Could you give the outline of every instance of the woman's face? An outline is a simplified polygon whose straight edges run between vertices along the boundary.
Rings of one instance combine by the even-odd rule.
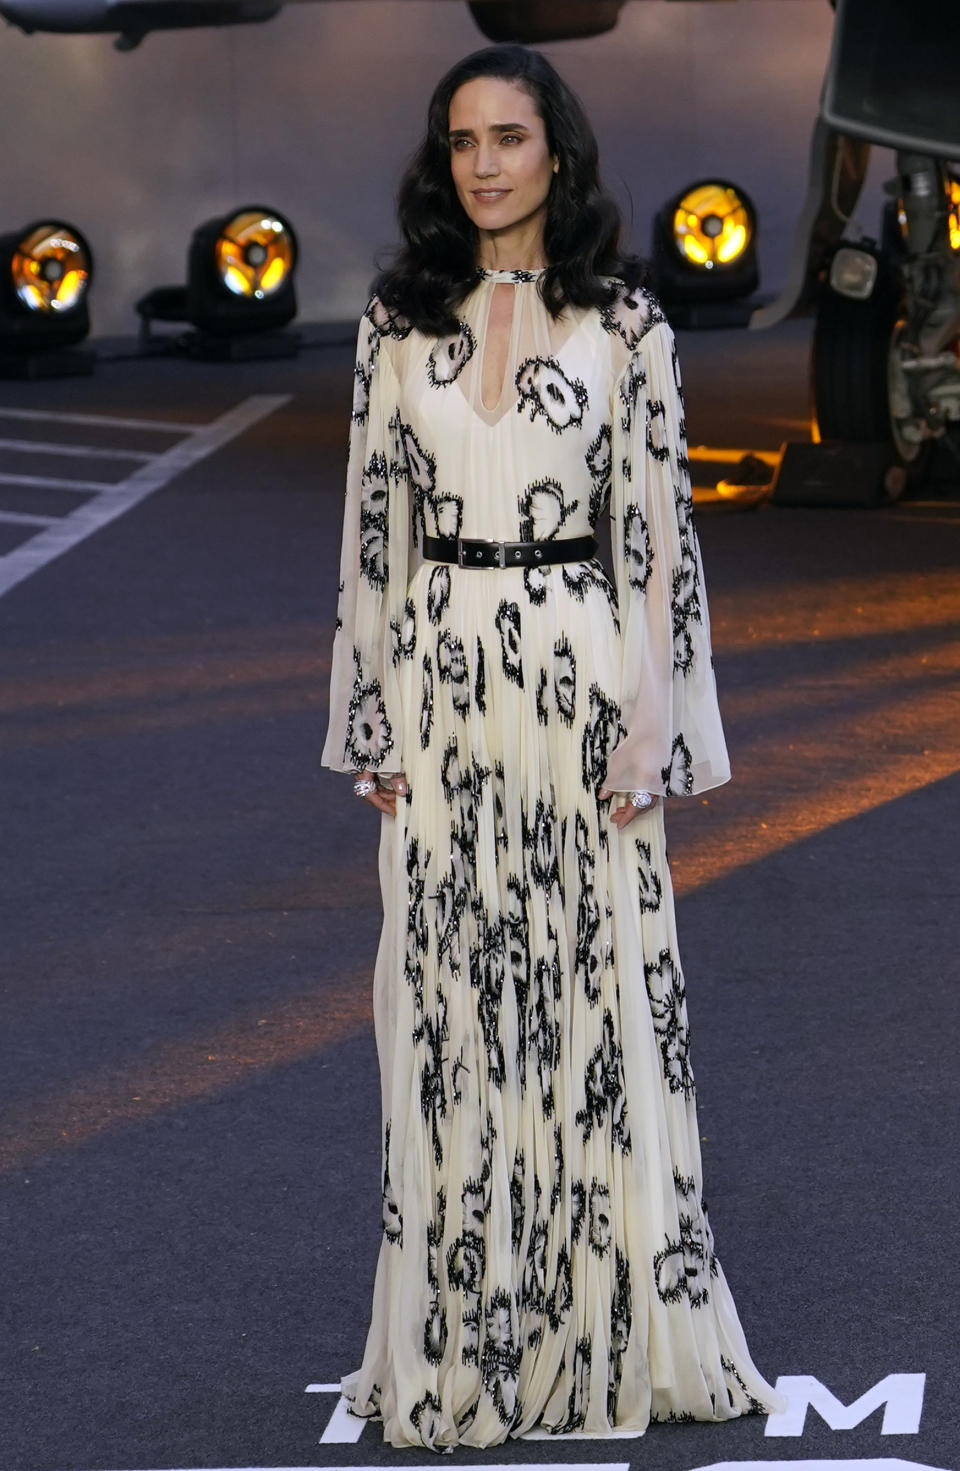
[[[477,77],[459,87],[451,99],[449,110],[450,163],[454,185],[466,214],[480,230],[495,232],[508,230],[546,216],[546,200],[559,160],[550,154],[544,124],[528,91],[517,83],[494,77]]]

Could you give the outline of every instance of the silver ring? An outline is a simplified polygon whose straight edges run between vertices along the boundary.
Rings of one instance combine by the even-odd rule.
[[[353,791],[359,797],[364,797],[376,789],[377,783],[375,779],[371,778],[362,778],[354,782]]]
[[[640,810],[644,810],[652,806],[654,798],[648,791],[642,790],[631,792],[630,800],[632,805]]]

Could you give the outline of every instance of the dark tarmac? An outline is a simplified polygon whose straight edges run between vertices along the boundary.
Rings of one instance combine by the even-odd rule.
[[[348,779],[319,768],[337,582],[353,340],[354,327],[288,362],[218,366],[162,359],[104,361],[93,378],[0,386],[0,550],[22,575],[0,597],[0,1049],[0,1222],[2,1229],[0,1471],[126,1471],[435,1464],[431,1453],[384,1448],[376,1425],[340,1427],[332,1384],[360,1362],[380,1231],[379,1098],[369,989],[380,924],[376,847],[380,817],[353,797]],[[668,819],[711,1221],[753,1355],[764,1374],[816,1380],[804,1423],[653,1426],[645,1438],[531,1440],[449,1458],[491,1467],[526,1462],[682,1471],[713,1466],[957,1467],[957,1087],[960,776],[960,485],[945,484],[884,511],[752,509],[704,498],[698,509],[718,682],[735,780],[704,798],[670,804]],[[806,361],[809,321],[770,332],[677,333],[690,445],[766,450],[807,436]],[[26,573],[28,549],[81,509],[90,533]],[[86,447],[90,454],[33,449],[29,441]]]

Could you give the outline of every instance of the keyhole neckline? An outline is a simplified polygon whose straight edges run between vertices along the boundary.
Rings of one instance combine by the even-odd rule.
[[[495,282],[511,282],[517,284],[537,281],[544,275],[547,268],[543,267],[535,270],[521,269],[510,270],[502,269],[478,268],[478,273],[483,279]]]

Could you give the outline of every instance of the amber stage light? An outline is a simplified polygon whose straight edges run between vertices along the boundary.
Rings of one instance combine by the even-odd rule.
[[[223,228],[214,246],[216,269],[225,287],[236,296],[262,300],[278,292],[293,270],[296,247],[292,229],[274,214],[257,211],[245,211],[234,216]]]
[[[753,235],[755,229],[750,209],[733,186],[710,181],[688,191],[675,207],[673,218],[673,237],[679,252],[687,261],[707,271],[730,264],[742,255]]]
[[[195,230],[189,247],[186,286],[156,287],[137,302],[144,342],[149,339],[151,324],[156,321],[187,323],[196,330],[177,338],[174,345],[197,357],[225,359],[289,355],[298,351],[299,337],[283,330],[297,314],[294,277],[298,254],[297,238],[290,223],[275,210],[251,204],[205,222]]]
[[[3,376],[36,377],[90,371],[93,359],[88,352],[67,351],[89,334],[87,298],[93,271],[92,251],[80,231],[62,221],[40,220],[0,238],[0,372]]]
[[[654,288],[666,306],[686,306],[678,325],[737,325],[746,321],[755,304],[744,301],[757,287],[759,278],[756,253],[757,216],[747,192],[727,179],[704,179],[694,182],[668,200],[654,218],[652,237]]]

